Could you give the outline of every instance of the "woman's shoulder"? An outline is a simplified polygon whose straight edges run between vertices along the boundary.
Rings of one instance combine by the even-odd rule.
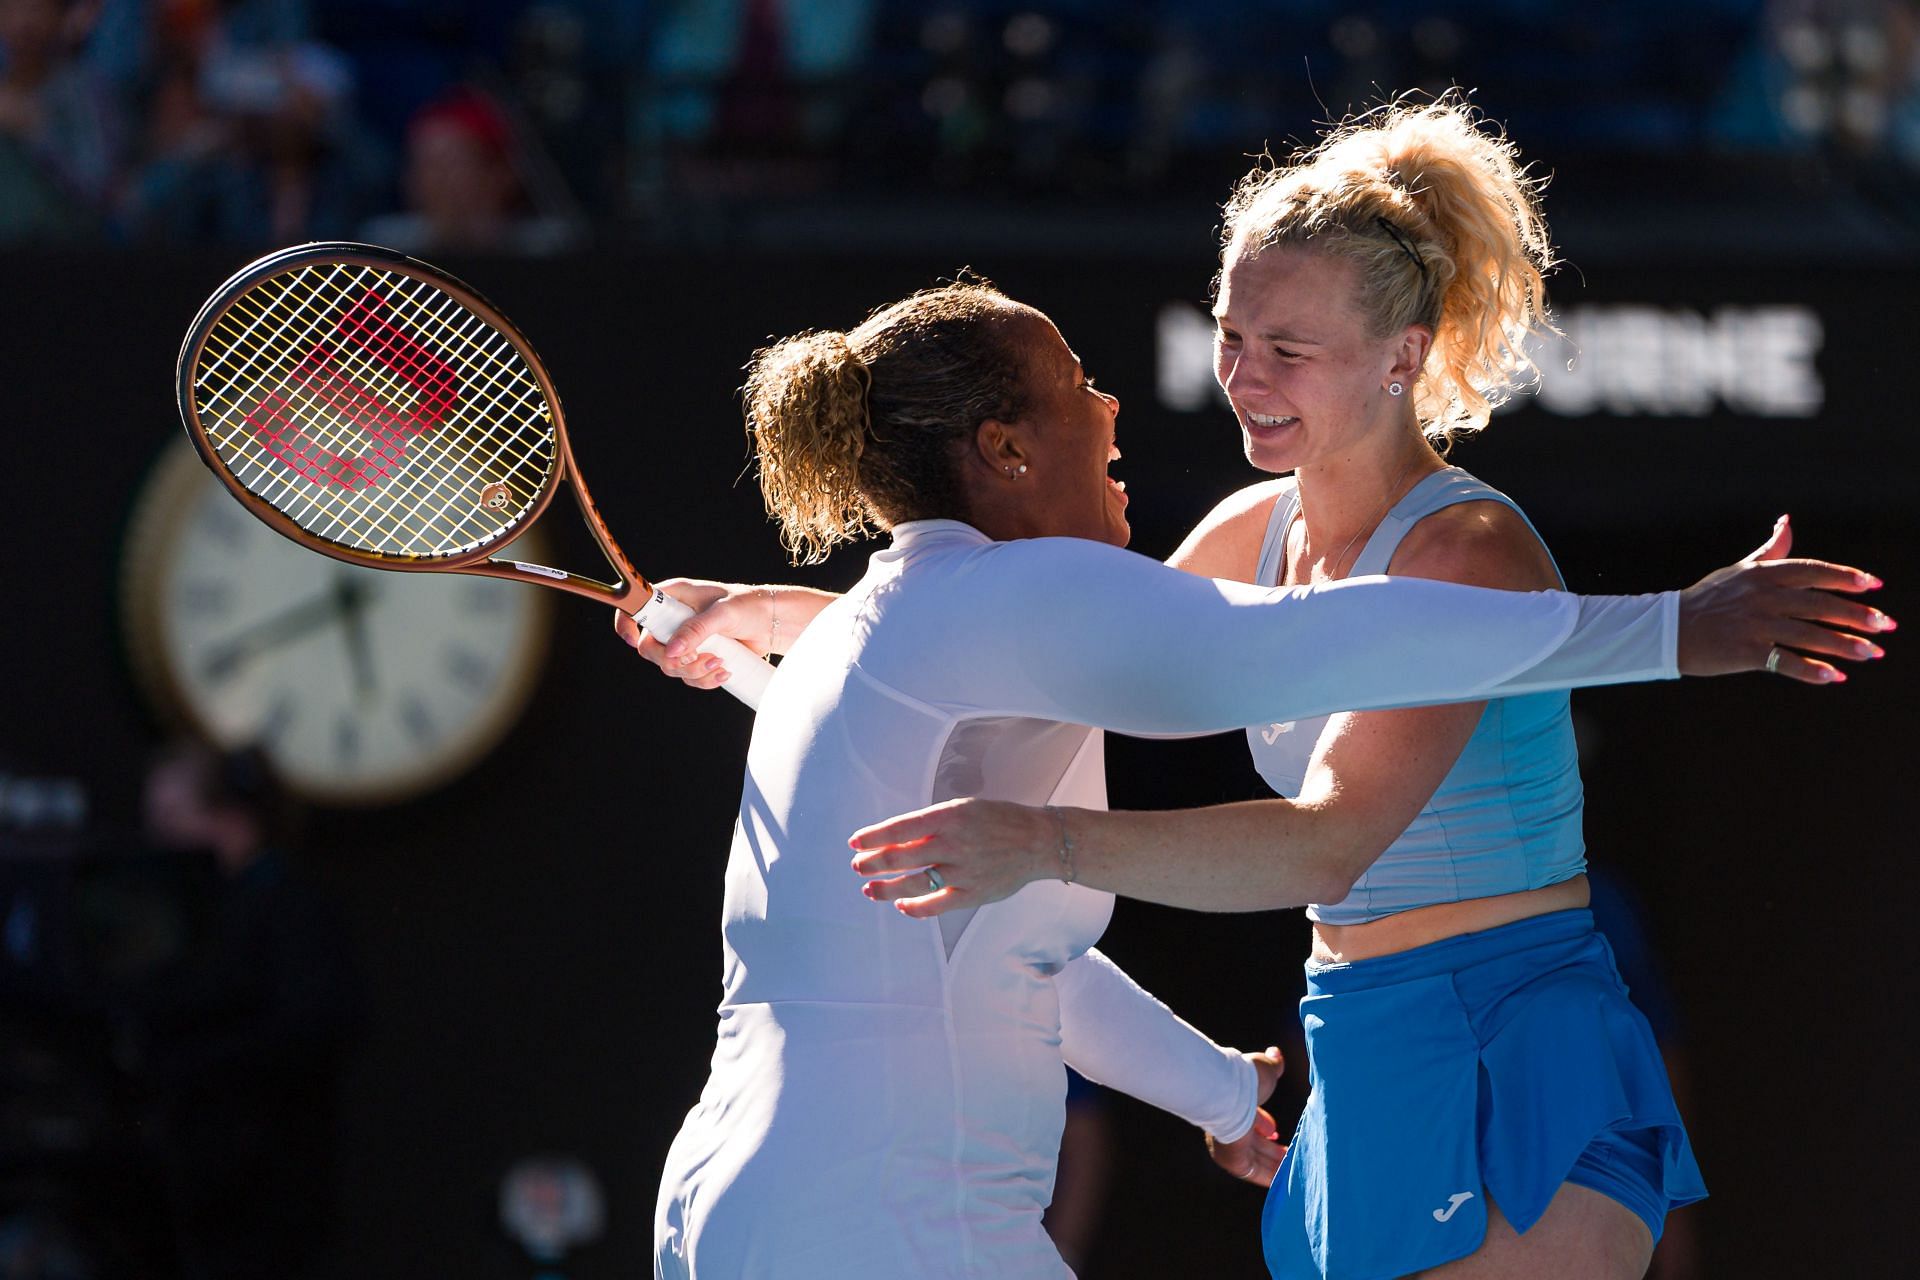
[[[1297,481],[1291,474],[1258,482],[1236,491],[1217,504],[1205,521],[1241,519],[1257,515],[1263,523],[1271,511],[1274,501],[1282,495],[1292,493],[1297,487]]]
[[[1557,590],[1562,586],[1551,557],[1527,519],[1503,495],[1468,498],[1442,507],[1419,519],[1409,530],[1395,551],[1388,571],[1393,574],[1510,590]]]
[[[1276,502],[1296,489],[1296,480],[1291,475],[1246,486],[1220,501],[1196,526],[1168,562],[1178,568],[1204,576],[1251,580]]]

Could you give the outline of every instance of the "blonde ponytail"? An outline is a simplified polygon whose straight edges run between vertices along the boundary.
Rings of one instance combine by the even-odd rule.
[[[782,540],[796,563],[818,563],[839,542],[855,540],[869,529],[873,512],[858,488],[859,462],[869,431],[866,400],[869,374],[842,332],[809,332],[786,339],[754,353],[743,389],[747,427],[759,461],[760,485],[768,512],[781,524]]]
[[[742,391],[747,429],[755,449],[763,498],[795,563],[817,563],[837,545],[907,520],[932,518],[969,519],[960,465],[979,425],[990,418],[1015,421],[1026,412],[1026,357],[1008,326],[1018,314],[1037,315],[977,278],[921,292],[876,311],[852,332],[805,332],[754,353]]]
[[[1394,103],[1344,122],[1307,153],[1284,168],[1265,163],[1237,183],[1224,210],[1223,259],[1280,245],[1310,246],[1354,260],[1372,333],[1384,337],[1413,322],[1431,326],[1435,337],[1413,394],[1423,432],[1442,448],[1458,434],[1484,428],[1493,409],[1539,375],[1528,349],[1534,337],[1552,331],[1543,278],[1555,261],[1537,197],[1544,182],[1526,173],[1513,144],[1481,118],[1458,93],[1448,93],[1431,104]]]

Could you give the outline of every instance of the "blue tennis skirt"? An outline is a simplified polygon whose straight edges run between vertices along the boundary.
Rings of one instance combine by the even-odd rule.
[[[1603,1191],[1640,1215],[1658,1240],[1666,1212],[1706,1195],[1652,1032],[1620,981],[1610,948],[1585,909],[1552,913],[1383,957],[1349,963],[1307,966],[1307,994],[1300,1005],[1312,1066],[1310,1099],[1267,1200],[1262,1223],[1266,1260],[1276,1280],[1387,1280],[1468,1255],[1484,1239],[1489,1195],[1518,1232],[1536,1223],[1563,1182],[1571,1181]]]

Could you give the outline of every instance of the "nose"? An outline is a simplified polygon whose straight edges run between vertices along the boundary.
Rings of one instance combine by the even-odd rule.
[[[1266,390],[1266,381],[1257,371],[1256,362],[1246,358],[1245,351],[1229,356],[1223,355],[1216,364],[1216,378],[1223,390],[1231,397],[1256,394]]]

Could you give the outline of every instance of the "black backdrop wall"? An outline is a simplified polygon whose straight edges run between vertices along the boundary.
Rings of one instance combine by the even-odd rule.
[[[650,679],[596,609],[566,601],[537,702],[500,749],[444,791],[394,809],[316,814],[304,857],[344,905],[375,991],[375,1026],[348,1082],[346,1276],[514,1277],[536,1269],[497,1228],[497,1182],[510,1162],[538,1151],[572,1152],[592,1165],[608,1188],[608,1232],[567,1266],[579,1278],[644,1274],[655,1169],[704,1076],[717,983],[719,879],[749,719],[739,706]],[[1643,894],[1685,1018],[1694,1085],[1689,1118],[1714,1197],[1698,1211],[1714,1275],[1893,1275],[1916,1126],[1901,1054],[1916,969],[1908,902],[1917,886],[1908,818],[1916,660],[1895,637],[1892,657],[1838,689],[1810,690],[1756,677],[1581,693],[1589,789],[1588,846]],[[1680,585],[1752,548],[1782,510],[1793,513],[1803,550],[1865,564],[1889,580],[1882,604],[1899,616],[1914,572],[1913,517],[1920,491],[1905,392],[1918,271],[1585,264],[1557,285],[1561,305],[1654,307],[1710,317],[1726,305],[1808,307],[1824,326],[1816,363],[1825,403],[1813,417],[1762,417],[1717,403],[1700,416],[1513,411],[1455,456],[1527,505],[1577,589],[1629,591]],[[10,546],[0,571],[0,755],[20,771],[83,776],[104,815],[128,815],[140,762],[161,729],[129,676],[115,603],[125,515],[147,465],[178,429],[168,391],[179,332],[236,257],[203,253],[158,262],[100,255],[0,259],[11,330],[0,354],[8,401]],[[802,574],[786,568],[758,506],[732,392],[745,356],[771,334],[837,326],[970,260],[759,255],[447,263],[512,314],[550,362],[601,509],[650,572],[844,585],[859,573],[855,555]],[[1140,551],[1163,556],[1211,501],[1246,478],[1225,412],[1165,408],[1156,393],[1159,309],[1202,301],[1212,261],[1204,239],[1151,259],[970,259],[1011,292],[1052,312],[1091,370],[1122,397],[1121,435]],[[1087,1274],[1125,1278],[1209,1265],[1225,1275],[1258,1275],[1257,1195],[1217,1175],[1181,1124],[1123,1101],[1114,1206]],[[1123,903],[1104,945],[1150,987],[1223,1040],[1263,1046],[1287,1017],[1306,934],[1299,914],[1205,918]],[[1235,741],[1113,746],[1115,803],[1182,806],[1259,791]],[[1768,376],[1780,353],[1729,329],[1717,356],[1741,379]],[[1625,367],[1669,359],[1675,339],[1655,337]]]

